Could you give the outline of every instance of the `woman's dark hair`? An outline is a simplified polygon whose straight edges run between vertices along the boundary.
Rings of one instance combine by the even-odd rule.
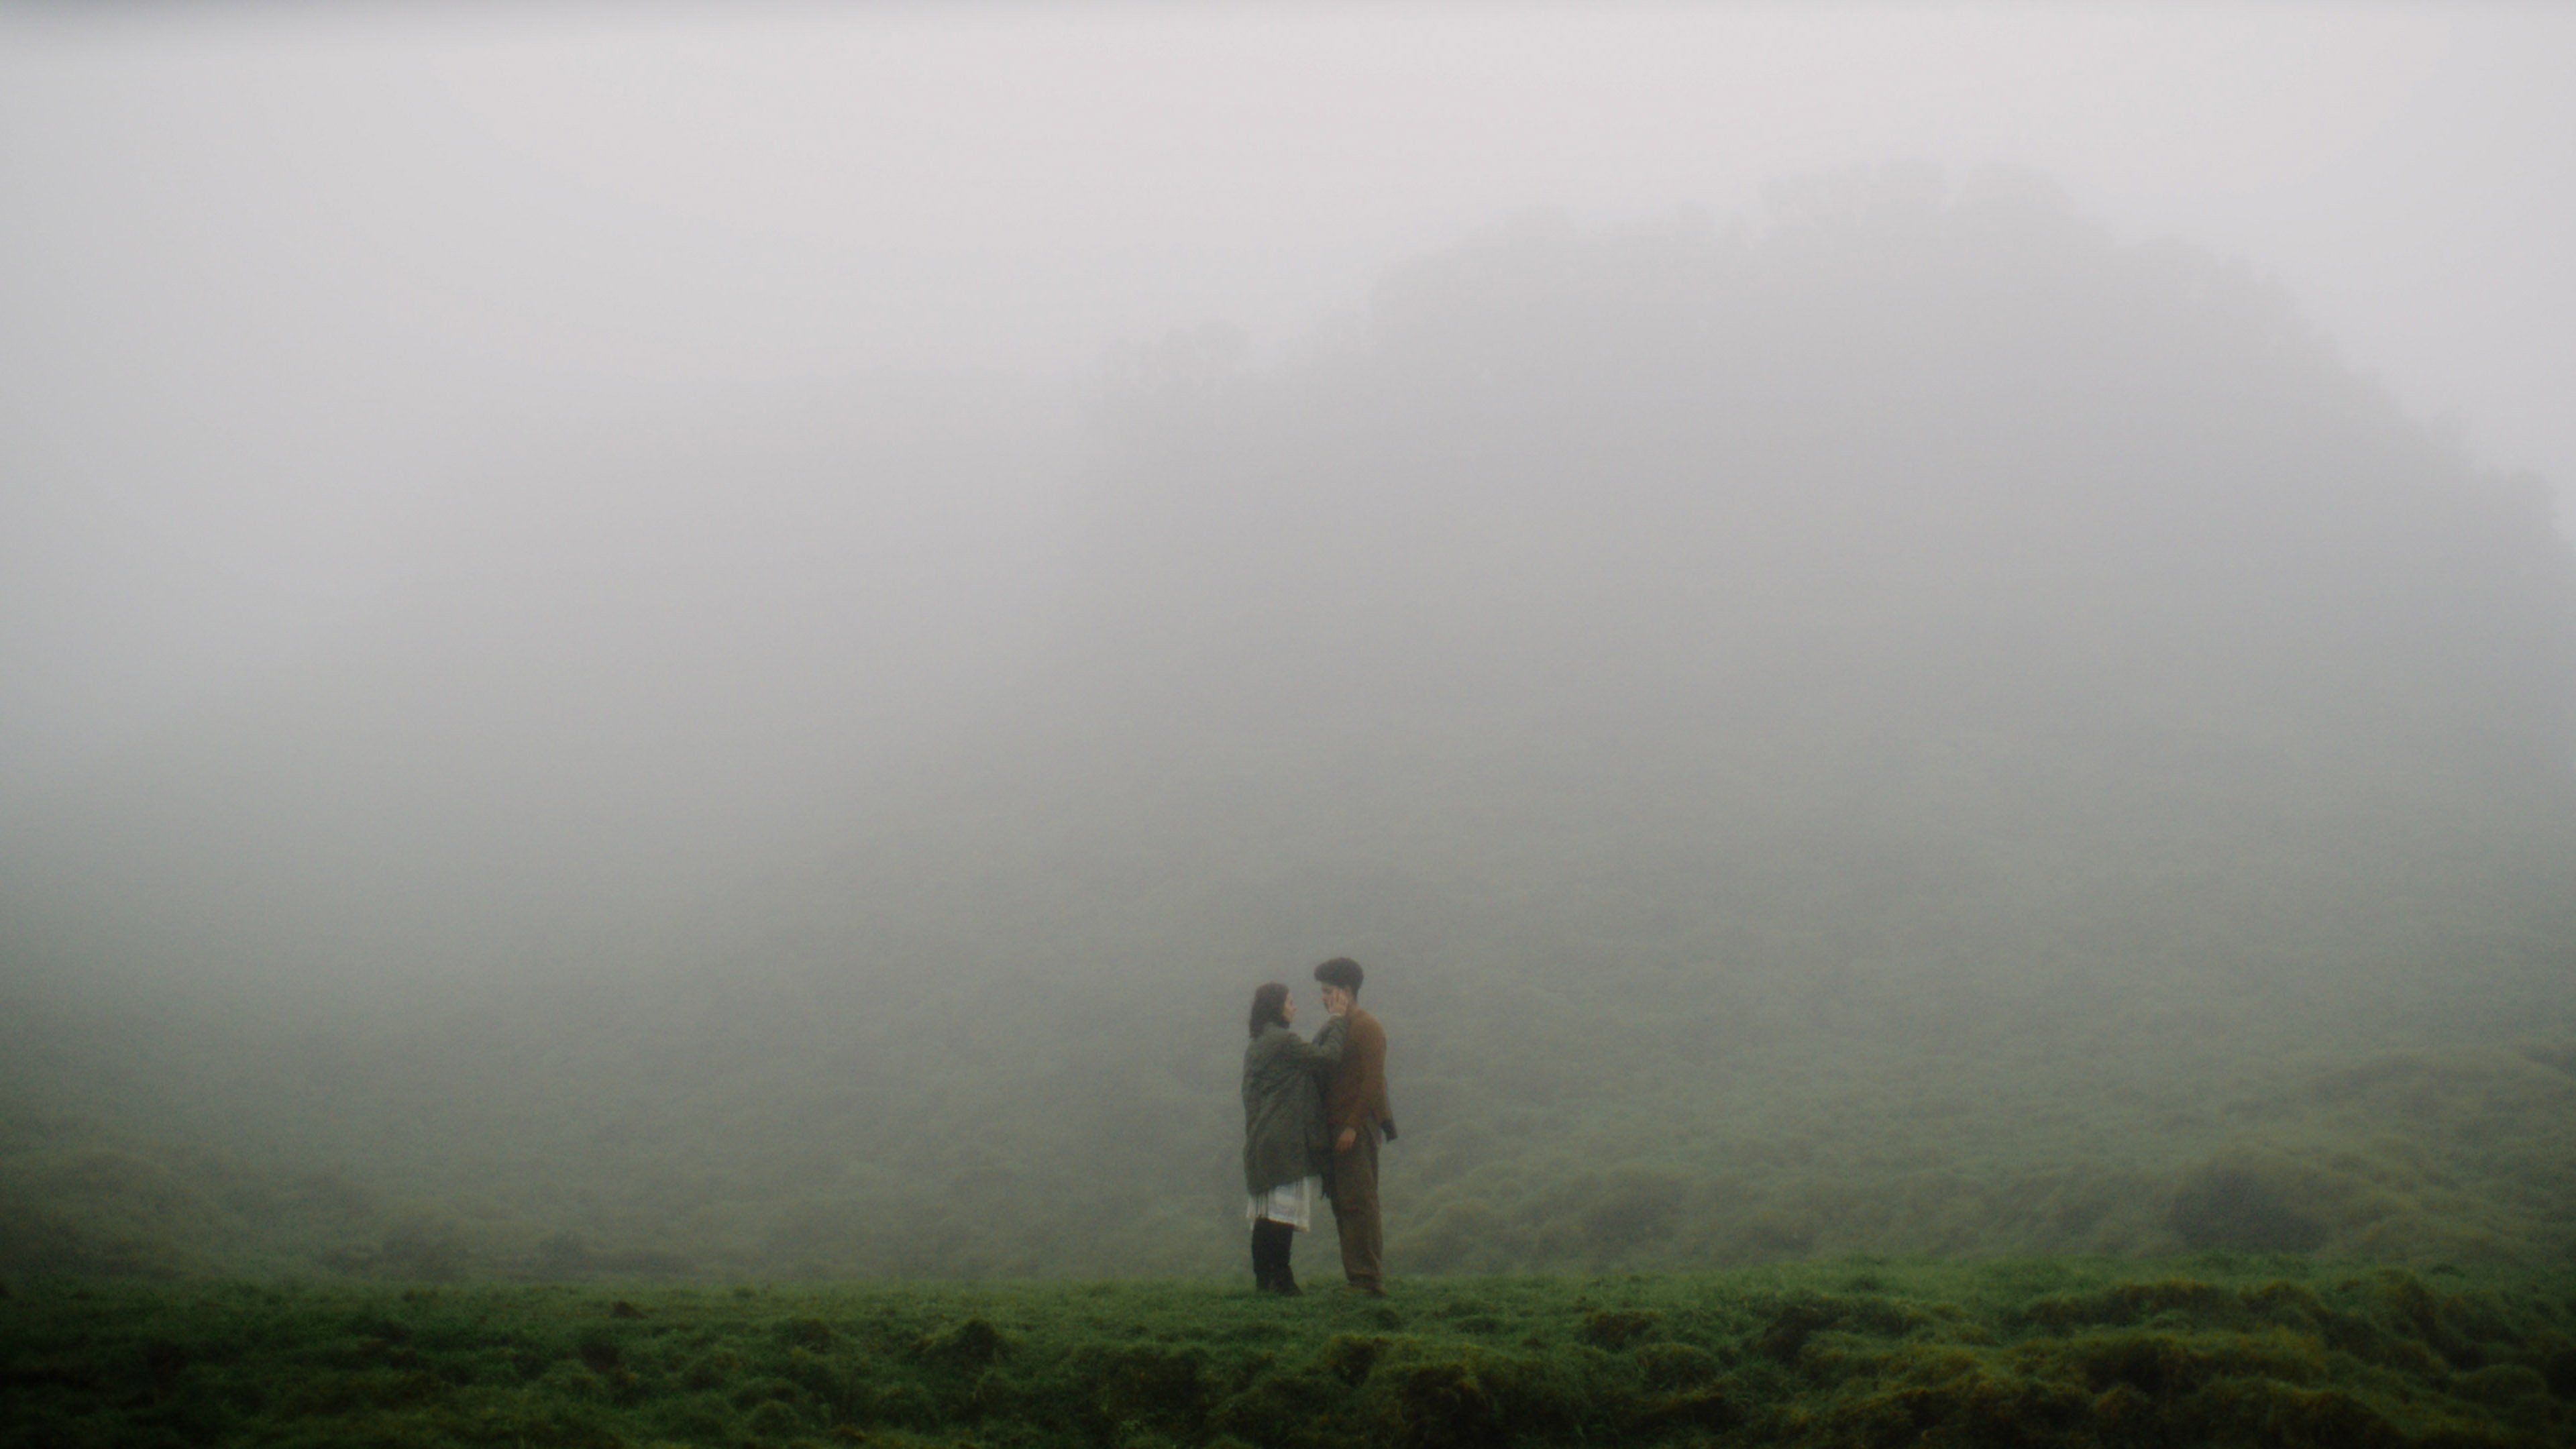
[[[1315,968],[1313,975],[1318,982],[1346,989],[1356,997],[1364,979],[1363,968],[1355,961],[1345,956],[1326,961]]]
[[[1284,1008],[1288,996],[1288,988],[1283,984],[1274,982],[1264,984],[1257,988],[1253,996],[1249,1024],[1249,1035],[1257,1037],[1267,1025],[1287,1025]]]

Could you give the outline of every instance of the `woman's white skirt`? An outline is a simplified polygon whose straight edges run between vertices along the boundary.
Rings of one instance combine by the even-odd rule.
[[[1247,1222],[1266,1219],[1287,1224],[1298,1230],[1310,1230],[1314,1204],[1320,1195],[1321,1181],[1320,1176],[1308,1176],[1303,1179],[1278,1185],[1263,1193],[1247,1195]]]

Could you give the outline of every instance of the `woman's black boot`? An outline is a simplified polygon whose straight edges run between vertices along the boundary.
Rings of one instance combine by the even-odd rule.
[[[1287,1224],[1265,1219],[1254,1224],[1253,1248],[1257,1289],[1292,1295],[1299,1293],[1290,1270],[1290,1255],[1293,1245],[1294,1228]]]
[[[1272,1261],[1269,1230],[1273,1225],[1268,1219],[1256,1219],[1252,1224],[1250,1250],[1257,1291],[1269,1291],[1274,1287],[1275,1277]]]

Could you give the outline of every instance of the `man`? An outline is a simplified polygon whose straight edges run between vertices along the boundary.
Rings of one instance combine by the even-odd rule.
[[[1384,1077],[1385,1032],[1373,1016],[1355,1005],[1365,974],[1357,962],[1334,957],[1314,969],[1328,1013],[1347,1022],[1342,1058],[1326,1081],[1325,1099],[1327,1129],[1332,1135],[1332,1168],[1328,1185],[1348,1288],[1373,1296],[1383,1296],[1382,1240],[1378,1190],[1378,1161],[1380,1140],[1396,1135]]]

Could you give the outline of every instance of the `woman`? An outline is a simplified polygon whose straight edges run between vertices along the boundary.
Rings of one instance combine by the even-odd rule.
[[[1322,1076],[1340,1061],[1347,1024],[1336,1014],[1310,1044],[1291,1029],[1296,1008],[1285,985],[1270,982],[1257,988],[1252,1001],[1242,1087],[1247,1122],[1244,1159],[1256,1289],[1298,1295],[1290,1264],[1294,1232],[1308,1229],[1330,1150],[1321,1085]]]

